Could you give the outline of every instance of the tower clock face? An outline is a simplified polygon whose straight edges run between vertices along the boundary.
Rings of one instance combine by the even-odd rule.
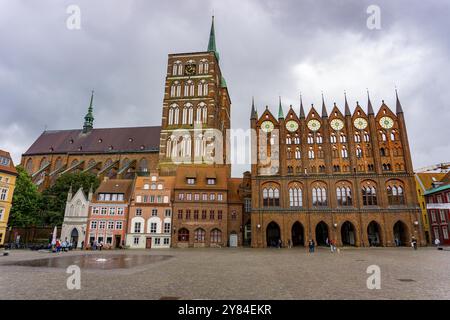
[[[362,130],[366,128],[368,124],[366,120],[363,118],[356,118],[354,121],[354,125],[357,129]]]
[[[196,70],[196,68],[195,64],[191,63],[190,63],[185,66],[185,74],[188,75],[194,75]]]
[[[274,124],[270,121],[264,121],[261,125],[261,129],[265,132],[269,132],[273,131],[274,127]]]
[[[293,120],[291,120],[286,123],[286,129],[291,132],[293,132],[297,130],[299,126],[297,122]]]
[[[382,128],[383,127],[385,129],[391,129],[394,125],[394,123],[393,119],[387,116],[385,116],[381,118],[379,122]]]
[[[330,124],[333,129],[337,131],[342,130],[344,127],[344,122],[342,120],[338,119],[333,119]]]
[[[321,125],[319,121],[312,119],[314,120],[310,120],[307,125],[310,130],[312,131],[316,131],[320,129]]]

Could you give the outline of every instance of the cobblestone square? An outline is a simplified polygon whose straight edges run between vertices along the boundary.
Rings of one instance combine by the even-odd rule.
[[[421,299],[450,299],[450,251],[439,251],[434,248],[421,248],[416,251],[409,248],[345,248],[334,254],[325,248],[319,248],[314,254],[310,254],[304,249],[233,249],[184,249],[100,251],[76,251],[56,254],[16,250],[11,251],[9,256],[0,257],[0,285],[1,299],[213,299]],[[90,268],[88,263],[81,268],[81,290],[68,290],[66,284],[70,274],[66,273],[66,265],[78,262],[90,256],[100,263],[116,258],[119,263],[113,269]],[[381,270],[381,290],[368,290],[366,283],[369,276],[366,272],[369,265],[378,265]],[[117,255],[124,255],[129,264],[120,264]],[[42,263],[45,258],[58,259],[49,264]]]

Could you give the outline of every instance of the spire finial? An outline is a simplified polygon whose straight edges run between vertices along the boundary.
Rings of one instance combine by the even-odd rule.
[[[278,119],[284,119],[284,113],[282,108],[281,97],[280,95],[279,97],[279,104]]]
[[[253,119],[257,119],[256,111],[254,103],[254,96],[252,96],[252,102],[251,117],[250,119],[253,120]]]
[[[346,92],[344,89],[345,105],[345,116],[351,116],[351,114],[349,106],[347,100]]]
[[[396,112],[397,114],[402,113],[403,113],[403,110],[401,104],[399,100],[398,94],[397,87],[395,87],[396,99]]]
[[[322,117],[324,118],[328,117],[328,116],[324,100],[323,91],[322,94]]]
[[[302,97],[301,91],[300,93],[300,118],[304,118],[303,119],[305,118],[305,114],[303,106]]]
[[[374,112],[371,102],[368,88],[366,88],[368,100],[368,115],[374,115]]]
[[[214,18],[214,13],[212,16],[212,21],[211,25],[209,41],[207,51],[210,52],[214,52],[216,56],[217,60],[219,60],[219,55],[217,51],[215,37]]]
[[[85,120],[83,127],[83,132],[86,133],[92,130],[93,128],[93,123],[94,119],[93,112],[93,104],[94,90],[92,90],[91,93],[90,103],[88,108],[88,112],[85,116],[84,118]]]

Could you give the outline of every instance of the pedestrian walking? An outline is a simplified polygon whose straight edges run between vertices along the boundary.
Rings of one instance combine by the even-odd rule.
[[[292,244],[291,239],[288,239],[288,248],[292,248]]]
[[[434,242],[437,249],[439,249],[440,245],[440,241],[437,237]]]
[[[411,244],[414,250],[417,250],[417,241],[415,237],[412,237]]]
[[[309,246],[309,252],[312,253],[313,253],[315,248],[315,244],[313,240],[311,239],[310,239],[308,244]]]

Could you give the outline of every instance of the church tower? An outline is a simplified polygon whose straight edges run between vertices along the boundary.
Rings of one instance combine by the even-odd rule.
[[[228,144],[227,131],[230,127],[231,103],[226,83],[220,68],[218,51],[217,51],[213,15],[208,45],[206,51],[186,53],[169,54],[164,96],[160,142],[159,167],[160,175],[175,175],[176,168],[181,165],[215,166],[229,163],[226,150]]]

